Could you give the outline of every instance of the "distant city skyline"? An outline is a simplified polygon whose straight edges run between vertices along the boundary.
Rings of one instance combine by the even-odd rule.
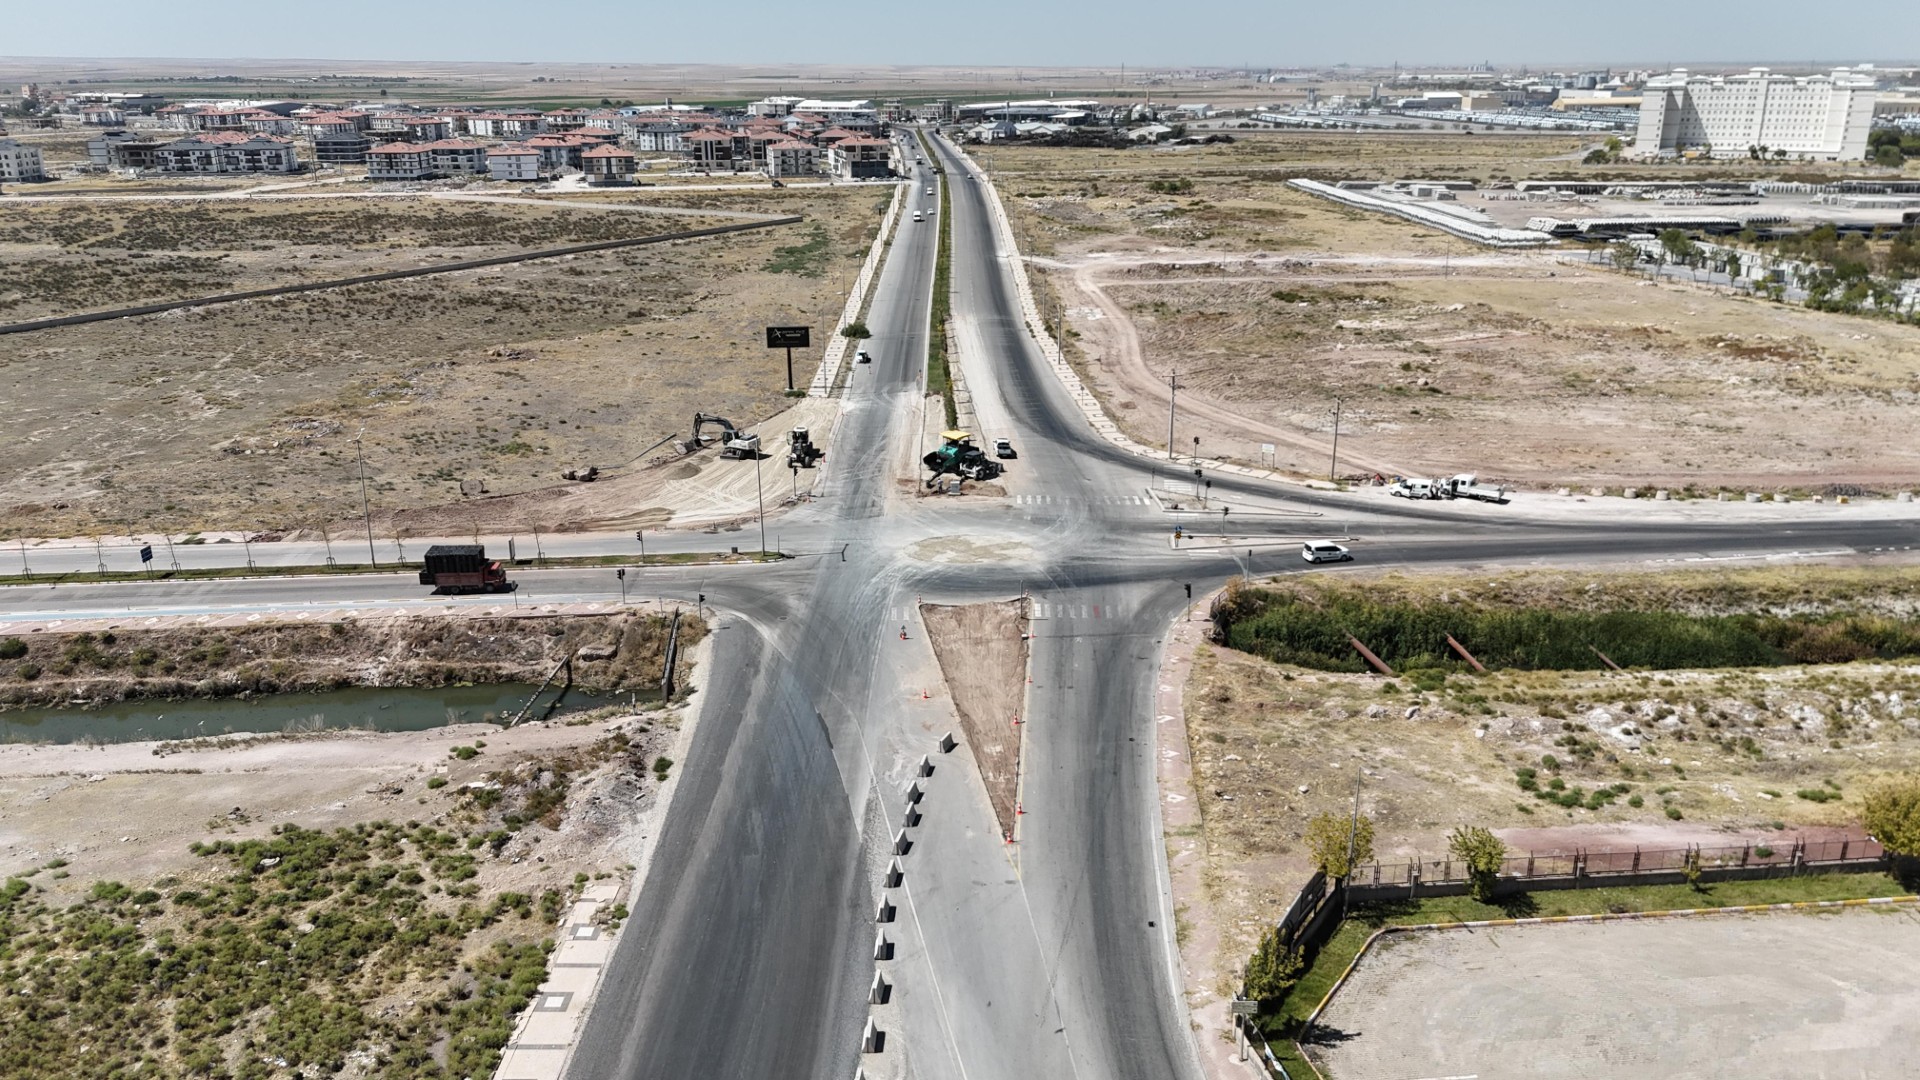
[[[0,52],[16,57],[306,59],[437,62],[920,65],[1155,67],[1424,66],[1531,66],[1773,63],[1784,66],[1819,67],[1868,61],[1889,42],[1863,29],[1909,27],[1901,44],[1920,49],[1920,19],[1909,0],[1857,0],[1841,19],[1817,17],[1799,0],[1752,0],[1735,14],[1718,5],[1666,5],[1655,19],[1556,9],[1523,19],[1524,10],[1479,0],[1450,5],[1384,0],[1360,8],[1229,0],[1172,6],[1135,0],[1113,0],[1095,7],[976,0],[960,8],[923,9],[849,0],[812,19],[804,9],[751,0],[725,6],[650,4],[640,9],[603,0],[536,6],[493,0],[412,0],[406,3],[341,0],[305,19],[266,18],[259,5],[235,0],[188,0],[161,7],[129,0],[98,0],[78,19],[73,10],[45,4],[22,5],[9,17]]]

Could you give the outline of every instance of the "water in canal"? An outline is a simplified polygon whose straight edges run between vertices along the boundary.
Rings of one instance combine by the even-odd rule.
[[[228,733],[298,732],[331,729],[355,729],[385,732],[422,730],[456,723],[507,722],[525,705],[536,689],[532,684],[511,683],[430,688],[349,688],[317,693],[273,694],[244,699],[143,700],[112,703],[90,708],[39,708],[0,710],[0,742],[70,743],[75,742],[115,742],[187,738]],[[575,687],[569,691],[558,713],[605,704]],[[550,687],[531,716],[537,718],[555,694]]]

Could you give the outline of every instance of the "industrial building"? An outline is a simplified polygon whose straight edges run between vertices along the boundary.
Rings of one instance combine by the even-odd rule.
[[[1877,92],[1869,69],[1838,68],[1829,74],[1795,77],[1756,67],[1743,75],[1715,76],[1693,74],[1682,68],[1648,80],[1643,89],[1634,153],[1647,157],[1710,149],[1714,156],[1746,157],[1752,148],[1763,148],[1775,156],[1829,160],[1864,159]]]

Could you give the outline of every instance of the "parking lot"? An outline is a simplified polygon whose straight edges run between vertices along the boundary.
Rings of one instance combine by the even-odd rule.
[[[1893,1078],[1914,1076],[1913,1051],[1920,1046],[1920,910],[1905,906],[1892,909],[1554,925],[1409,934],[1388,939],[1369,954],[1323,1016],[1316,1058],[1332,1080],[1631,1078]]]

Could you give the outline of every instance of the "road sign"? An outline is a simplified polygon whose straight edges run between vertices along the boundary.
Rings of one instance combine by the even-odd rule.
[[[1231,1004],[1231,1013],[1235,1016],[1257,1016],[1259,1012],[1259,1002],[1250,1000],[1233,1000]]]
[[[140,558],[143,563],[148,563],[152,561],[154,557],[152,548],[150,544],[145,544],[140,550]]]
[[[810,327],[805,326],[791,327],[782,327],[768,326],[766,330],[766,344],[768,348],[810,348]]]
[[[1261,445],[1261,453],[1270,456],[1276,453],[1276,444],[1267,443]]]

